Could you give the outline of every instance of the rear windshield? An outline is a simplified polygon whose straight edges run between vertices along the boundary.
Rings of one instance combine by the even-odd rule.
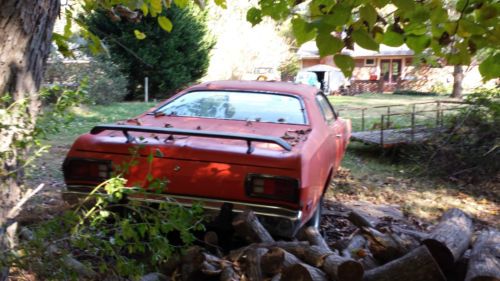
[[[179,97],[158,109],[157,111],[172,116],[180,116],[210,118],[264,122],[298,124],[307,124],[304,110],[300,99],[293,96],[269,93],[236,92],[234,91],[193,91],[185,94]]]

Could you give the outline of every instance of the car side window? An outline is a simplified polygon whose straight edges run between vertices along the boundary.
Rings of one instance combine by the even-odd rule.
[[[316,100],[326,121],[329,122],[333,121],[336,117],[336,116],[331,105],[326,97],[321,93],[320,93],[316,95]]]

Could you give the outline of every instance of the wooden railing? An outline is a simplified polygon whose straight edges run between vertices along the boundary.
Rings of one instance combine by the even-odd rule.
[[[404,104],[386,105],[370,107],[353,107],[340,109],[338,112],[348,112],[359,111],[361,116],[357,118],[361,118],[361,130],[357,130],[353,128],[353,132],[380,131],[380,143],[383,147],[384,143],[385,131],[395,129],[391,122],[396,116],[409,116],[410,120],[409,124],[399,124],[399,129],[410,129],[410,141],[414,141],[417,126],[425,127],[430,130],[429,124],[417,124],[417,117],[422,116],[426,119],[432,118],[435,119],[435,124],[434,128],[442,127],[444,124],[445,112],[450,111],[455,111],[467,107],[468,103],[457,101],[434,101],[430,102],[425,102],[409,104]],[[383,113],[380,114],[380,123],[376,123],[377,126],[375,126],[367,130],[366,126],[368,117],[367,116],[367,112],[381,109],[385,109]],[[424,105],[434,105],[435,105],[433,109],[423,109],[419,110],[417,106]],[[394,108],[402,108],[400,107],[411,108],[411,111],[395,112]],[[372,116],[369,118],[372,120],[376,118]],[[351,116],[350,119],[357,119]]]

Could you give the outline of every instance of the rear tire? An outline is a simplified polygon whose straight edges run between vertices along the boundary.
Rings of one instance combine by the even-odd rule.
[[[323,201],[323,196],[322,196],[319,201],[317,205],[316,209],[313,214],[313,215],[305,225],[307,227],[311,226],[315,228],[319,229],[319,228],[321,224],[322,209]]]

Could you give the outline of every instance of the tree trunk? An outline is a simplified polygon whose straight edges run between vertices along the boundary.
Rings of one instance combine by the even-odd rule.
[[[489,281],[500,280],[500,231],[490,230],[480,233],[475,242],[472,250],[470,260],[469,259],[468,271],[465,280],[468,281],[476,281],[482,280]]]
[[[431,232],[423,242],[428,248],[445,273],[448,272],[453,268],[454,264],[462,255],[469,246],[472,235],[473,225],[471,218],[460,210],[454,208],[445,212],[441,218],[439,223]]]
[[[0,90],[0,98],[8,94],[12,96],[14,101],[19,101],[23,99],[30,99],[27,113],[30,118],[31,128],[22,129],[33,129],[33,123],[39,110],[38,91],[42,80],[45,63],[49,53],[52,33],[56,17],[59,12],[59,0],[22,1],[16,0],[0,0],[0,43]],[[18,169],[18,160],[20,156],[14,151],[0,162],[0,225],[4,226],[7,213],[21,195],[19,178],[14,175],[6,176],[6,174]],[[4,153],[9,150],[16,137],[15,133],[11,130],[0,131],[0,142],[2,146],[0,153]]]
[[[27,127],[22,129],[32,130],[39,109],[38,92],[42,79],[46,60],[50,51],[52,32],[56,18],[59,12],[60,4],[59,0],[40,0],[36,1],[26,0],[0,0],[0,98],[8,94],[12,97],[14,102],[29,98],[29,103],[26,112],[29,118],[26,123]],[[7,125],[7,130],[0,130],[0,153],[3,157],[0,161],[0,235],[5,232],[8,223],[7,216],[10,209],[14,206],[21,196],[20,179],[13,171],[17,171],[19,167],[18,159],[22,157],[18,152],[24,153],[21,149],[12,151],[12,146],[17,136]],[[0,250],[10,246],[1,243]],[[0,273],[0,281],[5,278],[4,274]],[[0,104],[1,108],[7,104]],[[20,125],[17,119],[16,125]]]
[[[463,66],[461,65],[456,65],[454,66],[453,79],[454,77],[453,85],[453,89],[451,94],[450,97],[455,98],[462,98],[462,89],[463,91],[462,85],[462,81],[464,76],[463,71]]]

